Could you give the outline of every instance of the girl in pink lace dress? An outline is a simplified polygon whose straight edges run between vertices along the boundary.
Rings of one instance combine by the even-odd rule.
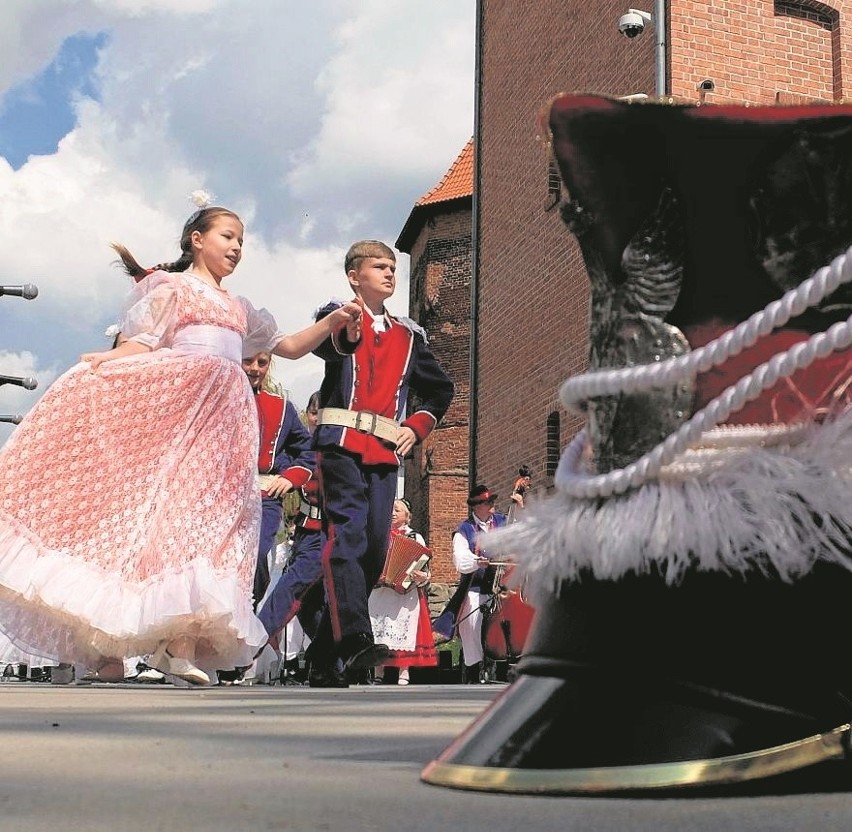
[[[0,627],[22,650],[101,668],[129,655],[154,653],[152,665],[199,685],[210,681],[203,670],[248,665],[268,636],[252,610],[251,590],[260,514],[260,497],[256,488],[257,420],[249,384],[241,365],[241,356],[267,350],[292,359],[303,355],[361,312],[354,304],[290,337],[278,332],[272,316],[220,286],[240,261],[244,226],[236,215],[222,208],[206,208],[193,215],[183,229],[180,258],[151,272],[143,270],[123,246],[115,247],[136,283],[120,325],[126,341],[110,351],[89,354],[53,384],[0,452]]]

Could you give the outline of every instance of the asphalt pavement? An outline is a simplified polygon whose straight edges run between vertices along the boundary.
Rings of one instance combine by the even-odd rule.
[[[852,794],[843,787],[816,784],[798,792],[734,797],[577,798],[496,795],[445,789],[421,783],[419,773],[500,691],[503,685],[392,685],[331,690],[275,686],[192,689],[134,684],[60,686],[43,683],[7,682],[0,684],[0,722],[4,753],[0,754],[0,830],[119,830],[128,832],[166,830],[277,830],[363,832],[434,832],[451,829],[520,832],[531,830],[692,830],[703,832],[751,830],[852,830]]]

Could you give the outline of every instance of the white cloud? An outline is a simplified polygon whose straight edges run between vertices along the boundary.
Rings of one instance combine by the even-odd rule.
[[[445,4],[419,4],[413,16],[411,4],[371,0],[359,4],[357,13],[337,27],[338,49],[319,75],[316,86],[324,105],[320,130],[290,172],[288,179],[294,194],[327,214],[339,200],[355,197],[353,208],[367,207],[363,220],[375,215],[371,205],[381,193],[399,190],[393,202],[398,211],[403,197],[411,204],[423,193],[413,183],[424,180],[431,187],[456,156],[473,132],[473,4],[469,4],[465,14],[448,17]],[[336,197],[331,206],[316,204],[311,195],[318,192]],[[409,37],[386,38],[385,31],[409,32]]]
[[[438,182],[473,132],[474,0],[314,0],[257,0],[237,5],[218,0],[5,0],[0,45],[0,94],[46,68],[68,35],[106,33],[97,68],[98,100],[76,102],[77,124],[53,154],[32,158],[16,172],[0,157],[0,283],[36,283],[41,291],[37,301],[0,300],[0,373],[50,375],[73,364],[83,350],[104,346],[103,328],[115,320],[128,281],[113,265],[109,242],[122,241],[147,265],[176,257],[180,227],[193,208],[186,197],[193,190],[204,186],[247,221],[246,254],[230,288],[272,311],[287,332],[306,326],[315,307],[330,296],[348,293],[340,261],[351,240],[377,236],[393,244],[415,200]],[[279,361],[278,374],[301,407],[318,383],[322,365],[310,358],[295,362]],[[407,258],[402,259],[393,311],[404,312],[407,305]],[[0,391],[0,411],[7,412],[8,385]]]
[[[114,10],[135,17],[143,16],[150,12],[166,12],[170,15],[189,15],[211,11],[222,5],[222,0],[181,0],[177,2],[173,0],[93,0],[92,5],[98,8],[108,11]]]
[[[39,367],[37,357],[31,352],[14,353],[0,350],[0,366],[3,375],[18,377],[34,377],[38,384],[37,389],[29,390],[13,384],[0,384],[0,415],[7,416],[21,415],[32,407],[58,375],[57,367],[43,368]],[[13,423],[0,421],[0,446],[3,445],[14,429]]]

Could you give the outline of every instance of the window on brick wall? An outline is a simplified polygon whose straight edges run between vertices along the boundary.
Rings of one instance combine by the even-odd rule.
[[[558,412],[554,411],[548,415],[546,422],[546,451],[545,468],[546,476],[551,480],[555,475],[561,454],[560,429],[560,416]]]
[[[776,91],[776,103],[791,104],[841,99],[843,95],[843,85],[841,51],[840,15],[837,10],[818,0],[774,0],[774,13],[780,20],[787,19],[791,25],[779,28],[776,34],[778,49],[783,49],[785,44],[790,51],[790,58],[794,67],[801,62],[800,54],[803,48],[823,54],[821,58],[808,58],[809,75],[806,79],[801,79],[802,72],[793,72],[790,77],[791,88]]]

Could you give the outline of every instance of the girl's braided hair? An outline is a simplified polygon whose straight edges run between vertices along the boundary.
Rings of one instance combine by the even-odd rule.
[[[185,223],[180,240],[181,253],[176,261],[165,263],[161,263],[149,269],[141,266],[135,258],[124,245],[116,243],[111,244],[112,249],[118,254],[125,271],[137,281],[154,271],[180,272],[186,271],[193,263],[192,234],[197,231],[202,234],[208,231],[219,216],[230,216],[242,223],[240,217],[234,212],[222,207],[212,206],[203,208],[195,212]]]

